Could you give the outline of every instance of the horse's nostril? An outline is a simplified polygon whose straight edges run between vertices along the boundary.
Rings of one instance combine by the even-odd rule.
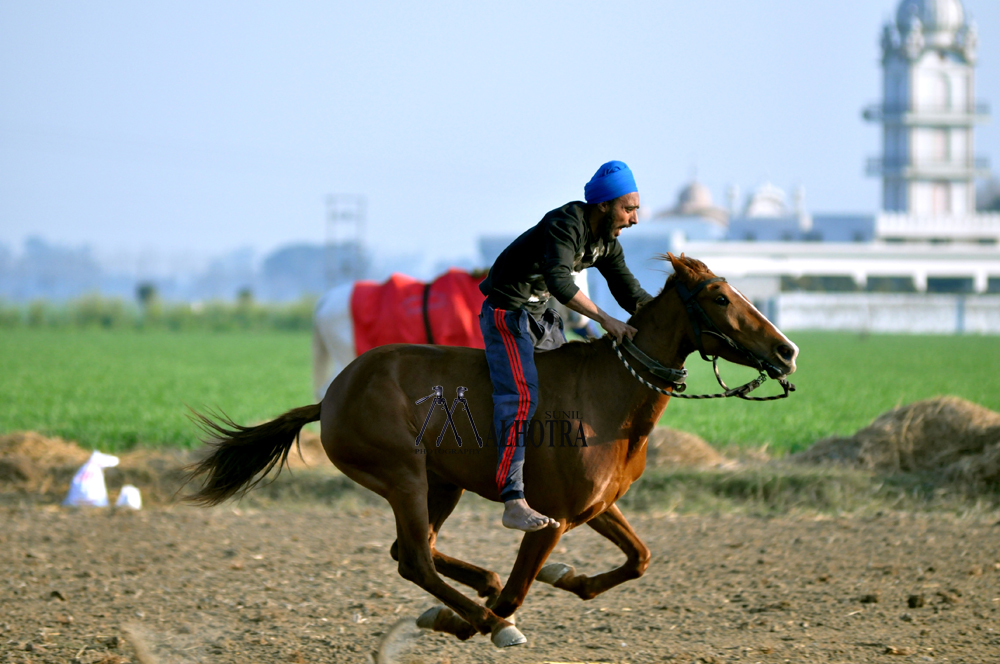
[[[794,358],[795,353],[793,349],[789,345],[782,344],[777,347],[776,351],[779,357],[786,362],[791,362]]]

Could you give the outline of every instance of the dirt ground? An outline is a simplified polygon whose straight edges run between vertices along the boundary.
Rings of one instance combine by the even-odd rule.
[[[655,555],[647,575],[587,602],[543,584],[536,584],[516,618],[529,643],[501,652],[482,636],[463,643],[449,636],[415,632],[411,620],[435,603],[426,593],[399,577],[387,551],[394,538],[389,508],[273,507],[156,507],[138,512],[9,504],[0,508],[0,662],[142,662],[450,662],[1000,662],[1000,526],[994,518],[886,513],[872,518],[627,515]],[[513,564],[518,535],[499,527],[499,511],[470,501],[445,524],[440,549],[505,574]],[[565,536],[551,558],[592,574],[619,564],[621,553],[586,527]]]

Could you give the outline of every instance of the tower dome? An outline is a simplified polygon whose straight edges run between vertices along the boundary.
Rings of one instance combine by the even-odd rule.
[[[928,45],[943,47],[954,46],[957,33],[963,28],[965,22],[964,11],[960,0],[902,0],[897,11],[896,21],[899,32],[904,38],[914,28],[918,26],[927,37]]]
[[[782,217],[788,215],[789,211],[787,206],[785,192],[769,182],[765,182],[751,195],[745,208],[744,215],[749,218],[762,217]]]
[[[707,186],[695,180],[681,189],[678,195],[677,204],[672,208],[662,210],[654,214],[654,218],[687,217],[697,217],[718,223],[724,226],[728,223],[728,215],[725,210],[715,206],[710,191]]]
[[[695,213],[699,210],[710,208],[714,206],[710,190],[704,185],[695,181],[682,189],[679,194],[677,208],[680,211],[691,213]]]

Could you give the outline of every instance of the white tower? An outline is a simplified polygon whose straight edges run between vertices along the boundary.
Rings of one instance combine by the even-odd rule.
[[[881,40],[884,75],[883,103],[864,110],[865,119],[883,124],[883,156],[869,160],[868,174],[883,176],[883,210],[921,217],[959,217],[975,213],[975,178],[988,175],[988,163],[974,156],[973,126],[988,119],[988,108],[974,98],[974,70],[978,37],[975,23],[967,22],[960,0],[901,0],[894,23],[885,23]]]

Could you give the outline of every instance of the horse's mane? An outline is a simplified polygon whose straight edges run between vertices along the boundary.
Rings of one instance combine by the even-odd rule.
[[[690,283],[684,285],[693,285],[693,283],[702,281],[716,276],[704,263],[697,259],[688,257],[682,254],[679,257],[675,256],[672,258],[687,269]],[[666,280],[666,284],[672,285],[678,277],[678,273],[675,269]],[[659,254],[655,258],[662,261],[671,262],[671,257],[667,254]],[[667,289],[666,285],[660,294]]]
[[[682,277],[686,286],[692,287],[699,282],[716,276],[704,263],[697,259],[688,257],[682,254],[678,256],[673,256],[673,260],[679,263],[685,268],[683,277],[679,275],[676,269],[668,276],[663,287],[652,299],[639,307],[634,314],[629,317],[626,322],[631,325],[642,308],[656,302],[667,294]],[[605,337],[595,339],[567,342],[564,346],[573,345],[582,349],[584,347],[597,348],[596,342],[603,341]],[[667,262],[671,262],[671,256],[664,253],[656,255],[653,259]]]
[[[683,278],[686,286],[691,287],[696,283],[716,276],[704,263],[697,259],[688,257],[683,254],[679,256],[673,256],[673,260],[685,267],[685,274],[681,277],[676,269],[668,276],[663,287],[651,301],[647,302],[645,306],[657,301],[672,289],[679,279]],[[654,256],[655,260],[671,262],[671,256],[665,253]],[[638,308],[635,314],[629,318],[630,322],[638,313]]]

